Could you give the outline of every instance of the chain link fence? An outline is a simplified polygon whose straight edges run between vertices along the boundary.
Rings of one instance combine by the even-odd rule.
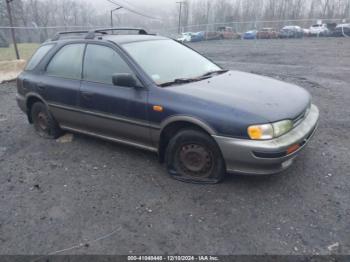
[[[256,40],[289,38],[306,39],[310,37],[350,37],[350,19],[331,19],[315,20],[306,19],[304,20],[257,21],[234,22],[193,25],[178,27],[158,29],[153,29],[146,28],[149,32],[169,37],[180,40],[184,42],[193,42],[213,40],[234,40],[238,41],[251,39]],[[88,30],[96,27],[90,25],[88,26],[66,26],[44,27],[15,27],[14,29],[21,59],[28,59],[39,45],[48,39],[53,37],[57,32],[64,31],[69,31]],[[0,61],[16,59],[9,27],[0,27]],[[259,40],[256,44],[259,45]]]
[[[349,32],[350,28],[350,19],[325,19],[321,20],[313,19],[300,19],[298,20],[256,21],[234,22],[217,23],[183,26],[179,28],[177,27],[160,30],[161,34],[174,38],[179,36],[181,33],[201,34],[205,40],[232,39],[244,39],[244,33],[253,31],[257,33],[262,31],[267,33],[257,34],[256,39],[275,38],[287,38],[283,33],[284,30],[294,30],[302,32],[297,34],[290,33],[290,37],[300,38],[312,36],[350,36]],[[337,35],[334,33],[339,25],[345,25],[340,28],[344,30],[344,35]]]

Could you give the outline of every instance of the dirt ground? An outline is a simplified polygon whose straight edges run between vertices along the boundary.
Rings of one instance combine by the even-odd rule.
[[[11,61],[0,61],[0,84],[4,82],[7,82],[16,79],[18,75],[22,72],[25,66],[26,62],[26,60],[13,60]]]
[[[223,183],[216,185],[200,185],[186,184],[170,179],[154,154],[132,148],[79,135],[74,135],[73,141],[50,141],[38,137],[15,103],[15,83],[0,85],[0,254],[223,254],[350,254],[350,53],[350,39],[326,38],[322,39],[247,41],[217,41],[197,43],[190,45],[226,68],[246,71],[269,76],[301,85],[312,94],[314,103],[319,106],[321,117],[316,135],[291,168],[280,175],[261,177],[229,175]]]

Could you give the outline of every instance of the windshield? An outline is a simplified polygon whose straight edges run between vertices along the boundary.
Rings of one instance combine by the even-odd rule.
[[[175,41],[171,40],[155,40],[153,41],[149,41],[129,43],[123,45],[124,48],[132,57],[154,81],[158,85],[173,81],[177,79],[194,78],[199,77],[209,72],[222,69],[204,57],[194,51]]]

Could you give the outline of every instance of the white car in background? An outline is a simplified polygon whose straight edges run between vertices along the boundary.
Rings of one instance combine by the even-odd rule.
[[[187,42],[191,42],[192,34],[194,33],[190,32],[184,32],[186,33],[182,33],[180,38],[179,38],[176,40],[183,43]]]
[[[326,24],[315,24],[310,27],[310,35],[315,36],[325,36],[329,34],[329,30]]]
[[[305,37],[307,37],[311,35],[310,30],[311,29],[306,28],[302,28],[304,36]]]
[[[332,36],[337,37],[350,37],[350,23],[346,24],[339,24],[337,25],[332,33]]]

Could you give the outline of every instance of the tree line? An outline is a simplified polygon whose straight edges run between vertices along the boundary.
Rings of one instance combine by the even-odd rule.
[[[98,25],[102,23],[101,15],[98,15],[90,4],[74,0],[13,0],[11,3],[11,7],[13,15],[14,27],[43,27],[42,29],[24,30],[17,30],[21,34],[17,34],[20,41],[25,41],[32,42],[33,40],[42,42],[48,38],[49,36],[55,29],[44,28],[46,27],[67,26],[67,30],[71,26],[87,25],[85,26],[94,25]],[[0,26],[8,26],[9,24],[5,0],[0,0]]]
[[[350,14],[350,0],[184,0],[181,18],[181,24],[184,26],[194,24],[206,24],[223,23],[235,21],[242,22],[246,21],[267,20],[265,21],[278,20],[319,19],[338,19],[349,18]],[[79,0],[13,0],[11,3],[13,14],[14,26],[21,27],[44,27],[39,29],[17,31],[19,40],[23,42],[42,41],[53,35],[57,31],[79,29],[79,26],[87,27],[108,26],[110,21],[109,10],[101,10],[97,9],[85,1]],[[116,21],[116,25],[140,26],[157,30],[158,29],[176,28],[178,21],[179,7],[175,0],[173,5],[169,4],[169,8],[160,12],[155,7],[153,14],[161,17],[161,21],[156,21],[135,15],[127,14],[115,16]],[[6,8],[6,0],[0,0],[0,26],[8,26],[9,24]],[[65,28],[53,29],[46,27],[64,26]],[[0,32],[8,36],[8,30],[0,30]]]

